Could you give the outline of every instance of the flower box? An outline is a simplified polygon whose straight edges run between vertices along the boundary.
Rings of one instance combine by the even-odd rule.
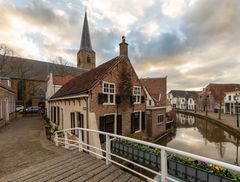
[[[196,177],[197,169],[193,167],[189,166],[186,166],[186,180],[190,182],[195,182],[196,181]]]

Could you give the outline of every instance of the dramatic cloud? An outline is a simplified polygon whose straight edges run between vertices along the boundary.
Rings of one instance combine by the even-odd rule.
[[[115,1],[105,0],[100,1],[96,0],[71,1],[63,0],[56,1],[54,0],[10,0],[6,1],[0,0],[0,43],[5,43],[13,49],[19,56],[49,61],[60,56],[76,65],[76,54],[79,48],[84,14],[85,9],[87,9],[93,47],[96,52],[98,65],[110,59],[118,54],[118,45],[121,40],[121,35],[126,35],[129,46],[129,56],[136,70],[140,77],[157,77],[168,76],[168,89],[200,89],[210,82],[223,83],[227,83],[240,82],[240,77],[238,74],[240,67],[240,0],[234,0],[151,0],[147,1],[127,0],[119,0]]]

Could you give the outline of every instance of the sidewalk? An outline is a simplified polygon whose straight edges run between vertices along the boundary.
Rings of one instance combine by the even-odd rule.
[[[206,119],[210,119],[215,121],[220,124],[224,126],[227,126],[235,131],[240,135],[240,126],[238,129],[237,124],[237,120],[236,122],[237,118],[236,115],[232,115],[222,114],[221,116],[221,120],[218,119],[218,113],[208,112],[208,116],[205,115],[205,112],[201,112],[197,111],[196,114],[194,111],[190,111],[180,110],[176,112],[183,112],[190,113],[194,115],[199,115],[205,118]],[[239,117],[239,122],[240,120],[240,115]]]

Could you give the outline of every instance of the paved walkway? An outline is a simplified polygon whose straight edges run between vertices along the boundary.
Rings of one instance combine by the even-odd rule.
[[[113,165],[107,166],[104,161],[96,158],[88,154],[81,152],[73,152],[69,151],[69,153],[65,155],[43,163],[30,167],[26,169],[4,177],[5,178],[0,178],[0,182],[49,182],[47,181],[56,182],[60,181],[67,182],[73,181],[76,182],[81,182],[85,181],[94,182],[113,182],[111,181],[118,182],[140,182],[140,179],[124,171]]]
[[[236,115],[232,115],[224,114],[221,115],[221,120],[218,119],[218,113],[208,112],[208,117],[212,118],[219,122],[227,125],[232,128],[233,128],[238,131],[240,132],[240,128],[237,127],[237,124],[236,119],[237,121]],[[201,116],[206,116],[205,113],[206,112],[198,112],[200,111],[196,112],[196,114],[203,115]],[[188,111],[186,112],[194,113],[193,111]],[[239,117],[239,122],[240,120],[240,115]],[[184,111],[183,109],[182,111]]]
[[[42,130],[44,122],[40,117],[22,117],[16,119],[4,128],[0,128],[0,177],[8,174],[25,168],[53,158],[66,153],[69,152],[63,149],[62,150],[56,147],[50,142],[43,138]]]

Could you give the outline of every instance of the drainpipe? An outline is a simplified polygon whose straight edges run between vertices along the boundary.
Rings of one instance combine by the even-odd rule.
[[[89,101],[88,97],[84,97],[84,99],[86,103],[86,119],[87,127],[89,130]],[[89,132],[87,132],[87,144],[89,144]],[[87,148],[88,149],[89,149],[88,145]]]

